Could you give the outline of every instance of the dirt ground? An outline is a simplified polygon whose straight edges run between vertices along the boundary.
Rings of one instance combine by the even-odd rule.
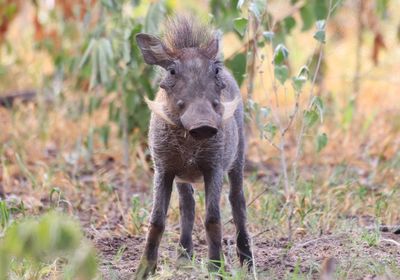
[[[378,244],[371,245],[359,241],[359,231],[355,229],[342,234],[328,234],[315,237],[308,236],[296,239],[290,244],[286,238],[273,239],[269,236],[259,236],[253,239],[253,245],[256,268],[259,279],[285,279],[291,274],[301,275],[309,279],[320,279],[321,271],[328,261],[334,265],[334,270],[346,270],[347,266],[358,265],[370,262],[372,267],[375,263],[400,267],[400,235],[390,232],[382,232]],[[132,279],[145,242],[145,236],[111,235],[105,232],[96,234],[93,229],[88,231],[93,235],[89,234],[99,252],[101,261],[101,269],[104,279]],[[178,239],[177,235],[173,236],[169,231],[177,230],[176,227],[167,229],[160,247],[159,272],[157,279],[203,279],[209,277],[205,274],[201,274],[195,266],[201,266],[206,257],[207,245],[203,237],[205,232],[194,232],[194,248],[196,256],[193,266],[188,269],[178,269],[174,266]],[[224,232],[224,255],[229,267],[228,271],[238,266],[235,254],[233,234],[229,232]],[[339,276],[354,279],[395,279],[394,276],[390,277],[390,272],[386,272],[387,278],[379,278],[371,269],[371,274],[363,275],[353,274],[357,269],[352,268],[353,275],[343,274]]]
[[[335,273],[335,279],[396,279],[400,272],[400,230],[396,231],[385,229],[379,231],[374,227],[377,223],[373,217],[367,216],[350,216],[344,218],[345,228],[316,235],[304,234],[296,234],[291,242],[286,238],[268,230],[264,233],[253,233],[253,251],[258,279],[320,279],[321,274],[329,263]],[[86,234],[92,241],[99,253],[100,268],[103,279],[132,279],[145,243],[146,227],[139,234],[133,235],[125,230],[126,221],[124,216],[130,209],[122,209],[118,202],[107,197],[105,203],[92,192],[91,188],[86,187],[81,190],[86,194],[76,192],[76,198],[82,199],[75,203],[76,214],[79,218]],[[159,250],[158,272],[154,279],[205,279],[209,277],[205,269],[207,257],[207,247],[203,225],[200,221],[196,221],[193,237],[195,257],[192,263],[186,268],[177,268],[175,264],[177,247],[179,236],[179,224],[170,217]],[[223,249],[228,273],[234,276],[240,270],[235,251],[234,231],[232,224],[224,225],[223,239],[224,243]],[[135,192],[133,188],[128,191],[129,197]],[[174,215],[174,211],[170,208],[169,215]],[[98,211],[95,207],[101,207],[103,211]],[[150,210],[150,204],[145,206]],[[232,279],[242,279],[240,276]],[[148,224],[146,219],[143,224]]]
[[[387,230],[379,233],[374,227],[376,221],[371,217],[343,217],[348,225],[344,229],[321,233],[317,235],[297,234],[290,243],[287,238],[269,230],[261,234],[253,232],[253,251],[258,279],[319,279],[325,265],[329,263],[334,266],[336,279],[399,279],[400,271],[400,234]],[[125,217],[129,216],[130,204],[122,207],[114,192],[101,191],[93,186],[92,175],[83,173],[79,179],[82,187],[70,189],[57,202],[58,206],[79,219],[87,237],[91,239],[99,254],[100,269],[103,279],[132,279],[144,246],[146,230],[146,225],[135,236],[125,227],[131,223]],[[168,215],[175,215],[174,219],[168,218],[168,224],[159,251],[158,272],[154,279],[205,279],[209,277],[206,270],[207,248],[204,229],[201,221],[196,221],[193,237],[195,256],[193,261],[188,267],[176,269],[175,262],[179,233],[179,227],[176,210],[171,208]],[[37,209],[41,212],[54,206],[47,193],[39,193],[29,188],[25,188],[19,177],[14,182],[20,186],[19,191],[2,191],[2,195],[11,203],[12,198],[23,201],[26,208],[33,212]],[[233,226],[229,224],[224,227],[223,249],[228,271],[235,279],[243,279],[235,276],[240,271],[235,251]],[[146,209],[150,210],[150,195],[138,186],[132,186],[128,191],[128,198],[139,192],[147,198]],[[122,185],[117,179],[122,177],[117,171],[113,176],[117,185]],[[147,218],[142,222],[147,225]],[[273,181],[273,176],[267,180]],[[383,274],[387,278],[380,278]]]
[[[375,221],[372,217],[345,217],[348,221],[347,229],[323,233],[313,236],[309,234],[295,236],[291,243],[286,237],[281,237],[270,230],[260,234],[253,233],[253,251],[258,279],[319,279],[325,265],[329,262],[334,268],[336,279],[395,279],[400,273],[400,231],[394,232],[387,230],[378,233],[374,227]],[[111,196],[95,194],[95,189],[90,187],[90,178],[86,177],[86,186],[67,195],[74,216],[78,217],[87,237],[91,239],[99,254],[100,269],[103,279],[132,279],[144,246],[146,229],[142,229],[140,234],[133,235],[124,228],[128,224],[123,216],[129,212],[129,208],[123,209]],[[168,224],[159,251],[158,273],[154,277],[158,279],[205,279],[209,277],[206,271],[207,249],[204,228],[200,222],[196,221],[193,237],[195,257],[192,263],[187,267],[177,269],[175,263],[177,247],[179,236],[179,223],[173,222]],[[236,256],[233,226],[228,225],[224,227],[223,247],[228,273],[232,274],[234,279],[243,279],[235,276],[240,270]],[[15,197],[24,201],[27,208],[38,208],[43,210],[51,207],[51,202],[46,194],[41,198],[31,192],[3,192],[7,198]],[[63,208],[62,199],[58,205]],[[169,216],[174,213],[170,209]],[[68,211],[67,203],[64,210]],[[121,177],[116,173],[115,178]],[[380,278],[383,274],[387,278]]]

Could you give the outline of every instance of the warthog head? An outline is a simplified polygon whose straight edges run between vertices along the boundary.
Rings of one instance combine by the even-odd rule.
[[[223,91],[226,85],[224,81],[225,70],[222,63],[219,59],[219,37],[218,33],[203,25],[197,25],[189,19],[182,21],[170,20],[166,26],[164,35],[162,39],[152,35],[141,33],[135,36],[146,63],[160,66],[166,70],[160,85],[164,92],[154,101],[147,100],[148,105],[153,112],[170,124],[182,127],[195,139],[204,139],[214,136],[221,128],[224,121],[232,117],[240,100],[239,98],[225,102],[223,95]]]

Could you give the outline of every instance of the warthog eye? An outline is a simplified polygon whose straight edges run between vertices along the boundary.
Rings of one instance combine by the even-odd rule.
[[[174,63],[168,67],[167,70],[171,75],[175,75],[176,73],[176,66]]]
[[[176,77],[177,71],[174,64],[172,65],[171,65],[166,69],[169,73],[171,75],[166,75],[166,76],[160,84],[160,87],[168,91],[169,90],[175,86],[176,82]]]
[[[184,107],[184,101],[182,100],[178,100],[177,105],[180,109],[183,109]]]
[[[218,107],[218,106],[220,103],[218,99],[214,99],[212,103],[212,104],[214,108]]]
[[[214,74],[217,75],[220,73],[222,65],[222,62],[220,61],[215,61],[213,65]]]
[[[220,74],[222,70],[222,62],[220,61],[215,61],[213,65],[213,69],[217,86],[221,89],[225,88],[225,84],[224,83],[221,79]]]

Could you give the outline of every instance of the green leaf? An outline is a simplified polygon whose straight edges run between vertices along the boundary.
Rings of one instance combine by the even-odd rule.
[[[260,109],[260,113],[262,117],[266,118],[270,113],[271,111],[271,109],[266,107],[261,107]]]
[[[314,0],[314,12],[317,20],[325,19],[327,17],[328,11],[328,5],[329,1],[321,0]]]
[[[101,40],[101,44],[104,51],[105,51],[106,57],[109,61],[112,61],[114,58],[114,56],[111,43],[109,39],[103,38]]]
[[[247,28],[248,20],[249,19],[243,18],[238,18],[234,19],[234,29],[242,36],[244,36],[245,33]]]
[[[88,60],[90,54],[91,54],[93,47],[95,44],[95,40],[93,39],[91,39],[85,51],[83,56],[82,57],[78,66],[79,69],[81,69]]]
[[[324,105],[322,100],[319,96],[315,96],[312,101],[312,107],[316,109],[320,119],[321,123],[323,122],[324,109]]]
[[[88,108],[88,112],[90,116],[94,111],[100,107],[102,100],[100,97],[94,96],[90,96],[89,101]]]
[[[304,116],[305,125],[308,127],[312,127],[318,120],[319,118],[318,113],[314,110],[308,110],[310,111],[305,111]]]
[[[68,216],[54,212],[50,212],[40,217],[26,219],[13,223],[5,232],[0,245],[0,279],[9,279],[8,275],[14,275],[10,270],[10,263],[12,262],[18,265],[14,269],[23,269],[27,267],[38,273],[42,266],[41,263],[47,263],[51,260],[58,259],[63,259],[64,264],[67,264],[58,278],[63,279],[94,279],[97,273],[97,263],[94,249],[85,239],[78,223]]]
[[[108,69],[109,66],[108,61],[106,54],[106,52],[103,46],[103,42],[101,39],[98,45],[98,47],[97,54],[98,52],[99,69],[100,77],[100,81],[103,85],[107,84],[109,80]]]
[[[110,130],[110,126],[107,124],[106,124],[97,129],[97,131],[99,134],[101,140],[103,144],[107,149],[108,146]]]
[[[303,22],[302,31],[306,31],[310,29],[313,25],[313,23],[315,19],[309,3],[308,3],[300,9],[300,14]],[[318,0],[321,1],[325,1],[323,0]]]
[[[274,51],[273,63],[276,65],[282,65],[287,58],[288,58],[289,52],[286,47],[282,44],[278,44]]]
[[[251,0],[251,2],[249,6],[249,10],[257,19],[259,21],[261,20],[261,16],[265,10],[266,8],[266,2],[268,1],[262,0]]]
[[[321,43],[325,43],[326,42],[325,40],[326,34],[325,36],[325,31],[320,31],[320,30],[316,32],[313,37],[318,41]]]
[[[252,110],[252,111],[257,109],[258,107],[258,103],[251,99],[248,99],[247,105],[250,110]]]
[[[326,25],[326,21],[324,20],[319,20],[316,22],[316,26],[317,30],[325,30]]]
[[[325,40],[326,34],[325,36],[325,31],[319,30],[316,33],[315,31],[314,38],[314,39],[323,44],[325,44]]]
[[[389,2],[389,0],[376,0],[376,8],[377,12],[381,18],[384,18],[386,15]]]
[[[265,40],[269,43],[272,42],[273,39],[275,35],[274,32],[270,31],[265,31],[267,32],[263,32],[263,36]]]
[[[116,5],[113,0],[101,0],[102,5],[109,9],[114,10],[116,9]]]
[[[151,3],[146,16],[145,21],[144,28],[144,32],[152,34],[156,34],[160,31],[159,30],[160,23],[164,20],[166,12],[164,1],[157,1],[159,2],[155,2]]]
[[[8,225],[10,221],[10,212],[8,207],[7,206],[6,202],[2,200],[0,200],[0,223],[1,229],[5,229]]]
[[[292,78],[292,85],[294,89],[296,92],[300,92],[302,89],[302,88],[308,79],[309,74],[309,70],[307,66],[306,67],[305,65],[301,67],[299,72],[297,76]]]
[[[122,59],[125,64],[129,64],[131,60],[131,49],[129,40],[124,40],[124,41],[122,45]]]
[[[245,1],[246,0],[239,0],[237,3],[236,9],[237,8],[239,10],[241,10],[242,7]]]
[[[318,135],[317,140],[317,151],[318,153],[323,149],[325,148],[328,142],[328,138],[326,133],[321,133],[323,134]]]
[[[286,33],[289,34],[290,34],[291,30],[295,27],[296,23],[295,19],[293,18],[295,17],[290,16],[286,17],[283,21],[283,25]]]
[[[343,125],[347,128],[348,128],[353,119],[354,114],[355,110],[355,103],[354,101],[350,101],[347,105],[344,110],[343,117]]]
[[[308,79],[309,75],[309,71],[310,72],[308,67],[305,65],[303,65],[300,69],[298,74],[297,77],[301,77],[307,79]]]
[[[260,137],[261,138],[265,137],[263,136],[265,132],[264,130],[266,121],[271,112],[271,109],[267,107],[260,106],[260,104],[250,99],[249,99],[247,104],[248,110],[248,111],[253,112],[251,117],[254,117],[254,121],[257,126],[257,127],[261,134]]]
[[[7,21],[7,19],[11,19],[16,13],[18,11],[17,6],[15,3],[12,3],[8,2],[11,4],[6,4],[4,13],[2,13],[6,20],[4,21]],[[0,2],[2,4],[5,2],[1,1]],[[4,5],[2,5],[3,7],[1,8],[4,8]]]
[[[89,88],[92,89],[98,84],[98,54],[97,56],[98,48],[98,42],[96,41],[95,45],[92,51],[91,52],[91,75]]]
[[[266,136],[270,139],[273,139],[275,136],[278,129],[277,130],[277,125],[276,127],[273,123],[269,123],[264,126],[264,132],[268,135]]]
[[[288,69],[286,65],[275,65],[274,67],[274,71],[275,77],[278,81],[279,80],[282,85],[284,84],[288,77],[289,73]]]
[[[294,89],[296,92],[300,92],[302,89],[304,85],[307,80],[302,77],[293,77],[292,80],[292,85]]]
[[[314,35],[313,37],[318,41],[321,43],[325,43],[326,33],[325,34],[326,21],[324,20],[320,20],[316,22],[316,26],[317,30]]]
[[[241,85],[244,79],[244,75],[246,71],[246,55],[243,53],[239,53],[232,58],[228,60],[225,61],[225,65],[230,69],[235,79],[238,83],[239,87]]]

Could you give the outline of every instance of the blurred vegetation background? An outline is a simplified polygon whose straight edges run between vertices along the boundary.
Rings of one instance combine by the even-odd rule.
[[[158,87],[159,69],[145,65],[134,39],[138,32],[162,34],[164,20],[175,13],[190,12],[221,30],[225,64],[239,83],[246,106],[247,140],[246,194],[249,204],[249,224],[256,239],[284,236],[292,245],[303,238],[344,230],[343,225],[355,220],[361,226],[400,224],[400,211],[397,206],[400,168],[400,99],[399,95],[400,51],[400,0],[269,0],[152,1],[136,0],[77,0],[69,1],[47,0],[0,0],[0,251],[4,260],[0,266],[0,277],[39,279],[43,277],[91,279],[107,268],[100,256],[96,262],[94,250],[86,238],[90,237],[99,251],[103,250],[98,240],[105,235],[140,236],[145,231],[151,199],[152,168],[146,139],[149,113],[143,97],[153,98]],[[368,274],[368,265],[361,269],[342,266],[337,275],[350,277]],[[172,224],[178,224],[179,216],[176,196],[172,202],[169,219]],[[199,187],[196,220],[201,223],[204,195]],[[272,275],[292,275],[299,272],[276,268]],[[376,236],[368,232],[357,236],[369,244]],[[231,233],[229,208],[225,207],[226,231]],[[261,266],[269,266],[263,254],[260,258]],[[49,212],[53,211],[42,218],[28,218]],[[74,251],[80,246],[85,249],[80,255]],[[54,236],[52,243],[42,236]],[[82,272],[81,263],[89,263]],[[311,276],[314,271],[305,264]],[[27,235],[18,236],[17,230]],[[388,264],[398,267],[398,262]]]

